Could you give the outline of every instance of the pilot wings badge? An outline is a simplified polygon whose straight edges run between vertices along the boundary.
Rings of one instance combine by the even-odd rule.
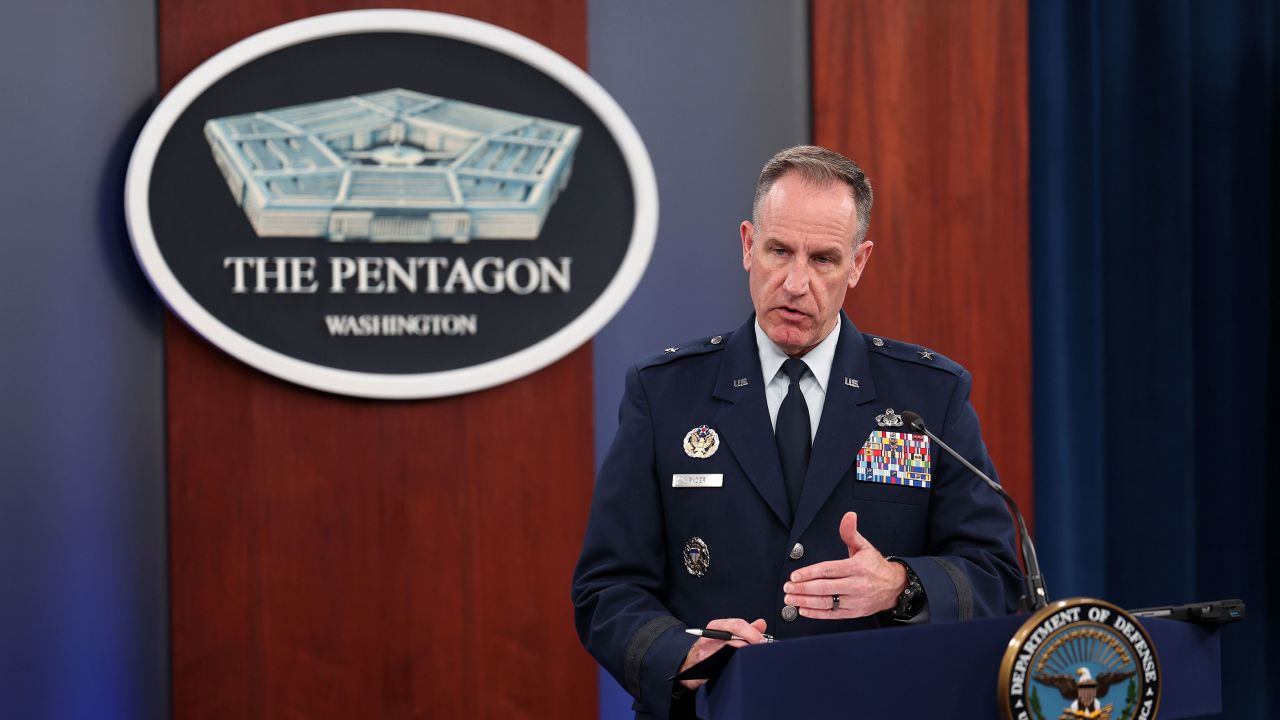
[[[716,431],[704,424],[689,431],[685,437],[683,443],[684,450],[688,456],[698,459],[705,459],[710,457],[718,450],[720,442]]]

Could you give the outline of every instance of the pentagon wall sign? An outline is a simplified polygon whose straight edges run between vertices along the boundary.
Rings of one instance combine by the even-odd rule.
[[[1156,649],[1145,629],[1133,616],[1113,604],[1094,599],[1076,598],[1054,603],[1032,615],[1016,632],[1005,653],[999,674],[998,703],[1005,720],[1051,720],[1068,719],[1115,720],[1149,720],[1156,717],[1160,701],[1160,665]]]
[[[187,76],[160,103],[135,146],[126,181],[126,216],[136,255],[157,292],[180,318],[213,344],[264,373],[319,390],[371,398],[426,398],[474,391],[519,378],[558,360],[592,337],[624,305],[649,262],[657,227],[657,187],[648,154],[632,123],[603,89],[573,63],[524,36],[485,23],[440,13],[368,9],[317,16],[261,32],[222,51]]]

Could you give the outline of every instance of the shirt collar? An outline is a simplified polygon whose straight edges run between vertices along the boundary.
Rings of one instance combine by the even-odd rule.
[[[808,367],[824,393],[826,392],[840,330],[841,323],[838,319],[832,331],[816,346],[801,358]],[[772,381],[787,358],[787,354],[770,339],[760,325],[757,317],[754,328],[760,360],[761,371],[766,385]]]

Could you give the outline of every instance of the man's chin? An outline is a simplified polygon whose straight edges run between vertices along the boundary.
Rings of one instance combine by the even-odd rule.
[[[776,326],[766,330],[766,335],[781,349],[790,356],[802,353],[814,345],[811,341],[812,334],[794,326]]]

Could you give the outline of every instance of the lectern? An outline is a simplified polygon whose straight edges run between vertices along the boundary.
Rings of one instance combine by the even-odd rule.
[[[997,679],[1002,657],[1009,640],[1028,616],[1020,615],[971,621],[903,627],[802,638],[738,649],[720,675],[698,692],[697,715],[706,720],[761,720],[788,717],[855,718],[915,718],[971,720],[998,720]],[[1157,716],[1162,720],[1216,715],[1221,712],[1220,642],[1217,633],[1193,624],[1167,620],[1143,619],[1160,659],[1162,696]]]

